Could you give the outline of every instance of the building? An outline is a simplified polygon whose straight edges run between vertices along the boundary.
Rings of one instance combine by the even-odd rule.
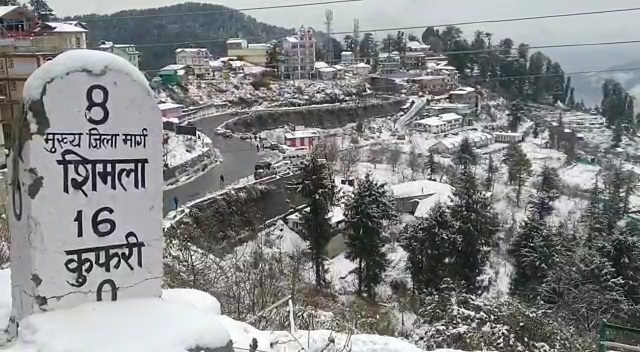
[[[391,187],[391,193],[394,199],[396,211],[404,213],[409,213],[416,216],[421,215],[423,218],[428,211],[438,201],[445,202],[452,192],[452,188],[450,185],[438,182],[426,180],[418,180],[395,185]]]
[[[279,65],[279,69],[281,74],[284,79],[310,79],[314,72],[316,41],[314,37],[313,29],[301,27],[297,33],[291,36],[285,37],[282,41],[282,54]]]
[[[290,132],[284,134],[285,145],[292,148],[303,147],[309,148],[318,143],[320,136],[318,132],[313,130],[298,130]]]
[[[412,124],[413,128],[427,132],[436,134],[439,133],[443,133],[454,129],[461,128],[463,125],[464,118],[458,114],[452,113],[448,113],[433,117],[431,117],[415,121]]]
[[[188,76],[193,75],[193,69],[189,66],[185,65],[173,64],[164,67],[158,71],[157,76],[161,79],[163,84],[168,85],[174,85],[180,83],[186,83],[188,80]]]
[[[465,138],[468,138],[472,146],[476,148],[481,148],[493,144],[495,140],[494,139],[493,135],[481,132],[474,131],[469,133],[464,134],[445,138],[439,141],[428,149],[432,152],[437,153],[441,153],[452,154],[456,152]]]
[[[371,70],[371,65],[364,63],[358,63],[354,65],[353,64],[352,69],[354,74],[364,76],[370,74]]]
[[[175,50],[176,64],[190,66],[193,70],[193,74],[198,78],[209,78],[212,74],[212,69],[209,61],[213,61],[213,57],[207,48],[179,48]]]
[[[383,53],[379,54],[378,67],[378,73],[381,75],[391,75],[396,74],[400,71],[401,65],[401,61],[398,53],[397,52],[393,53]]]
[[[498,132],[493,133],[493,134],[495,141],[495,142],[502,143],[517,143],[523,141],[523,134],[521,133],[516,133]]]
[[[453,103],[467,104],[471,105],[475,105],[477,97],[477,92],[474,88],[466,87],[462,87],[450,92],[450,101]]]
[[[137,68],[139,68],[139,61],[140,53],[133,44],[115,44],[112,42],[105,41],[101,41],[99,44],[98,49],[104,51],[112,53],[126,60],[130,63]]]
[[[172,120],[180,120],[181,114],[182,116],[183,105],[170,103],[159,103],[158,106],[161,112],[162,117],[163,119]]]
[[[472,111],[471,107],[467,104],[449,103],[444,102],[430,105],[425,108],[425,112],[430,115],[434,116],[449,113],[455,113],[462,116],[468,116]]]
[[[417,84],[422,89],[428,92],[435,92],[443,90],[447,88],[449,84],[448,81],[448,77],[444,76],[438,76],[426,75],[428,76],[423,76],[411,79],[412,82]]]
[[[266,43],[250,44],[244,39],[236,38],[232,38],[226,41],[227,56],[236,58],[243,61],[259,66],[264,66],[268,63],[269,51],[272,46]]]
[[[344,51],[342,52],[341,53],[341,64],[347,66],[349,66],[355,63],[355,57],[353,52],[349,51]]]
[[[39,22],[36,14],[26,8],[19,6],[0,6],[0,121],[5,142],[8,146],[13,142],[11,124],[17,117],[22,115],[22,92],[25,81],[36,69],[52,59],[63,51],[75,49],[86,49],[86,37],[87,29],[84,23],[75,21],[61,22]]]

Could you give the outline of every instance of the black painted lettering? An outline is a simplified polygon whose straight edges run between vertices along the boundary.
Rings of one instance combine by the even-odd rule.
[[[114,214],[114,210],[110,207],[106,206],[96,210],[92,216],[91,223],[92,227],[92,231],[99,237],[106,237],[114,233],[116,229],[116,223],[113,219],[109,218],[100,218],[101,214],[106,212],[110,215]]]
[[[77,236],[78,238],[82,238],[83,236],[83,223],[82,214],[83,214],[82,210],[78,210],[76,213],[76,215],[73,220],[77,225]]]
[[[102,125],[108,121],[110,112],[106,104],[107,104],[109,97],[109,92],[107,88],[98,84],[96,84],[91,86],[87,89],[86,94],[87,106],[85,110],[85,117],[89,123],[96,125]],[[99,119],[95,119],[91,116],[94,109],[100,109],[102,115]],[[96,90],[101,92],[101,97],[97,102],[94,98],[94,93]]]
[[[111,295],[111,301],[117,301],[117,287],[115,283],[112,279],[106,279],[101,282],[98,285],[96,294],[97,296],[97,301],[99,302],[103,300],[103,290],[105,285],[108,285],[110,289]]]

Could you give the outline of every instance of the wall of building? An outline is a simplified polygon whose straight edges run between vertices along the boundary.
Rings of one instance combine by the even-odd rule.
[[[332,128],[342,127],[349,123],[368,118],[391,115],[397,113],[407,100],[395,98],[389,100],[363,103],[359,105],[345,105],[317,106],[303,107],[296,109],[276,110],[268,111],[270,110],[259,111],[239,117],[227,123],[225,127],[235,132],[242,132],[261,131],[271,129],[282,126],[286,124],[301,125],[309,127]]]
[[[265,66],[267,59],[267,51],[262,49],[253,49],[247,48],[237,49],[233,49],[229,48],[228,51],[228,56],[237,57],[242,60],[259,66]]]

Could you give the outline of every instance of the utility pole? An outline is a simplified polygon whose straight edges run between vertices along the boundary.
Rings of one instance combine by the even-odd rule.
[[[360,34],[360,30],[359,19],[354,19],[353,33],[354,49],[354,53],[355,62],[358,63],[359,61]]]
[[[331,38],[333,19],[333,13],[331,9],[327,9],[325,12],[326,38],[326,62],[331,65],[334,57],[333,54],[333,47]]]

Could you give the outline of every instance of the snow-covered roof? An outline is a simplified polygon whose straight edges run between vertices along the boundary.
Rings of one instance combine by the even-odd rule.
[[[236,38],[230,38],[224,43],[229,44],[243,44],[247,42],[247,40],[246,39]]]
[[[475,89],[470,87],[462,87],[450,92],[450,94],[459,95],[465,95],[472,92],[475,92]]]
[[[171,70],[182,70],[186,68],[187,67],[186,65],[176,64],[170,64],[160,69],[160,71]]]
[[[344,220],[345,218],[344,214],[344,210],[339,206],[335,206],[328,212],[327,217],[331,224],[336,224]],[[286,217],[286,220],[297,222],[301,221],[301,216],[299,211]],[[308,207],[301,210],[304,212],[308,211]]]
[[[337,70],[336,68],[330,67],[326,67],[324,68],[320,68],[319,71],[322,72],[336,72]]]
[[[463,119],[463,117],[455,113],[446,113],[438,116],[443,121],[452,121],[459,120]]]
[[[337,70],[344,70],[344,67],[341,65],[333,65],[332,67],[336,69]]]
[[[264,43],[256,43],[252,44],[248,44],[248,49],[259,50],[268,50],[271,46],[270,44]]]
[[[354,67],[359,68],[371,68],[371,65],[364,63],[359,63],[355,65],[354,66]]]
[[[10,13],[15,10],[20,9],[22,10],[28,14],[32,17],[36,17],[35,13],[32,12],[26,8],[21,6],[0,6],[0,17],[2,17]]]
[[[78,33],[89,32],[85,26],[82,22],[74,21],[70,21],[68,22],[45,22],[41,23],[39,27],[34,31],[41,32],[68,33]]]
[[[184,52],[189,54],[194,55],[198,53],[209,55],[210,55],[208,49],[204,48],[179,48],[175,50],[175,54],[180,54],[178,53]]]
[[[432,146],[434,147],[439,144],[443,145],[449,149],[455,148],[461,145],[462,141],[466,138],[473,142],[476,142],[493,138],[493,136],[486,133],[476,131],[472,131],[464,134],[449,137],[442,139]]]
[[[285,139],[302,138],[315,137],[319,137],[319,133],[317,131],[313,130],[297,130],[299,131],[294,131],[286,133],[284,134]]]
[[[497,135],[506,136],[510,136],[521,137],[522,135],[522,133],[506,132],[493,132],[494,136]]]
[[[287,41],[292,43],[296,43],[299,42],[299,39],[293,36],[289,36],[284,39]]]
[[[158,106],[161,111],[170,110],[168,109],[182,108],[183,106],[183,105],[171,103],[162,103],[158,104]]]
[[[315,61],[314,68],[317,69],[328,68],[329,66],[330,65],[326,63],[321,61],[317,61],[316,63]]]
[[[447,78],[444,76],[424,75],[426,76],[422,76],[415,78],[413,79],[415,80],[422,81],[439,80],[443,80]]]
[[[428,180],[419,180],[398,184],[391,187],[392,194],[396,198],[403,198],[420,196],[432,194],[437,194],[451,191],[451,186],[447,184],[442,183]]]
[[[439,65],[435,68],[438,70],[456,70],[456,68],[452,66],[446,65]]]
[[[430,48],[430,46],[422,43],[418,41],[408,41],[406,45],[408,49],[409,48],[415,50],[429,50]]]
[[[420,124],[424,125],[435,126],[442,125],[446,124],[446,123],[437,117],[428,117],[430,118],[421,119],[413,122],[416,124],[420,125]]]
[[[447,204],[451,203],[451,196],[453,192],[453,188],[449,185],[445,185],[446,187],[442,186],[437,188],[435,193],[427,198],[420,201],[419,202],[414,214],[415,217],[426,217],[431,209],[436,203],[441,202]]]

